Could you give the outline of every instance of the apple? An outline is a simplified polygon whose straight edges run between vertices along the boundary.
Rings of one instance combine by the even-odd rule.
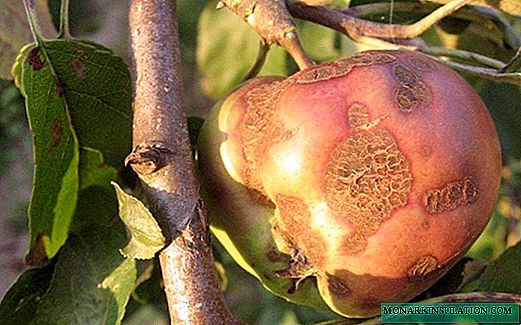
[[[497,199],[501,166],[500,147],[496,129],[485,105],[470,85],[454,71],[424,55],[408,51],[367,51],[342,60],[314,66],[286,78],[268,77],[254,79],[234,90],[209,116],[201,134],[198,153],[206,199],[210,211],[212,231],[242,267],[260,279],[269,290],[291,301],[334,311],[347,317],[368,317],[380,314],[380,302],[405,302],[423,292],[452,267],[466,252],[487,224]]]

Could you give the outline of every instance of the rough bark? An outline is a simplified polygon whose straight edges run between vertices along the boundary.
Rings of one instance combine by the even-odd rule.
[[[148,206],[171,242],[160,254],[160,259],[172,324],[239,324],[230,314],[218,285],[208,233],[208,218],[200,199],[198,180],[194,171],[186,120],[182,105],[181,66],[175,0],[132,0],[129,14],[133,61],[134,99],[133,151],[126,160],[138,174]]]

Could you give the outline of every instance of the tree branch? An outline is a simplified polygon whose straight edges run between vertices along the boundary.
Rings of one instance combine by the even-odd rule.
[[[292,57],[301,70],[314,64],[303,49],[297,34],[295,25],[292,18],[289,14],[284,0],[221,0],[219,7],[226,6],[233,12],[240,17],[253,28],[254,28],[263,41],[269,45],[273,44],[277,44],[283,47]]]
[[[160,254],[160,259],[172,324],[240,324],[230,314],[225,304],[223,296],[219,289],[208,233],[208,218],[200,200],[199,185],[194,170],[185,114],[181,105],[182,86],[179,44],[177,22],[175,16],[176,2],[171,0],[132,0],[129,17],[134,75],[134,120],[133,131],[134,151],[125,159],[139,176],[146,200],[150,209],[171,242]]]
[[[472,0],[455,0],[437,9],[429,15],[412,25],[401,25],[385,24],[369,21],[353,15],[359,14],[354,8],[343,12],[323,7],[313,7],[291,2],[286,3],[288,10],[294,17],[310,21],[336,30],[345,34],[349,37],[358,42],[371,45],[376,47],[397,49],[402,48],[420,51],[431,55],[435,59],[455,69],[485,78],[500,82],[504,82],[521,85],[521,72],[504,71],[506,64],[502,62],[476,53],[454,49],[445,49],[427,46],[421,39],[415,38],[441,19],[453,13]],[[475,7],[475,10],[482,14],[486,8],[486,15],[492,15],[495,21],[502,26],[510,44],[517,44],[519,40],[519,33],[512,31],[511,26],[503,20],[501,15],[495,14],[491,8]],[[456,58],[472,65],[446,60],[440,57]],[[491,67],[487,68],[473,65],[475,63]]]
[[[356,41],[361,36],[392,39],[397,38],[409,39],[417,37],[443,18],[448,16],[473,0],[455,0],[437,9],[427,16],[413,24],[409,25],[386,24],[368,21],[345,13],[324,7],[313,7],[291,2],[287,4],[288,9],[294,17],[312,21],[345,33]]]
[[[453,17],[479,23],[484,25],[488,21],[494,22],[501,31],[505,33],[505,41],[514,49],[521,47],[521,35],[511,24],[502,13],[490,7],[473,6],[471,7],[464,7],[450,15]],[[372,15],[384,14],[388,15],[390,11],[391,3],[372,3],[348,8],[348,9],[341,11],[345,14],[362,18]],[[394,14],[402,12],[407,13],[413,12],[418,13],[430,13],[439,7],[439,5],[432,3],[395,2],[392,5]]]

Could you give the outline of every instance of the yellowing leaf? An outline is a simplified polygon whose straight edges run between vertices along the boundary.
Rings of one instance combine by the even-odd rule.
[[[165,243],[165,239],[159,226],[150,212],[141,201],[122,190],[117,183],[112,182],[117,195],[119,206],[119,213],[120,217],[130,232],[131,236],[130,241],[125,248],[121,249],[121,253],[126,257],[138,259],[151,259],[158,251],[164,247]]]

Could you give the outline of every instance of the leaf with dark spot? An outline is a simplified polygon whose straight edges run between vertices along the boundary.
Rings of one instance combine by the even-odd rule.
[[[60,120],[56,119],[53,124],[52,127],[51,132],[51,136],[52,142],[48,149],[48,152],[51,153],[54,151],[59,144],[60,143],[63,131]]]
[[[72,67],[77,77],[82,80],[86,78],[86,70],[85,66],[81,61],[80,59],[75,59],[71,61],[71,63]]]
[[[37,48],[33,45],[26,46],[21,52],[13,69],[16,82],[25,96],[30,127],[33,133],[35,166],[33,190],[29,211],[30,243],[29,262],[38,265],[46,259],[41,253],[42,246],[48,258],[52,258],[66,241],[72,217],[74,213],[80,187],[80,176],[95,186],[97,176],[105,179],[105,186],[115,177],[115,170],[93,167],[88,163],[80,163],[80,147],[91,153],[81,156],[90,157],[94,164],[120,167],[126,154],[130,151],[131,137],[131,88],[130,75],[126,64],[109,50],[101,46],[89,42],[58,40],[43,41]],[[85,171],[79,169],[86,167]]]
[[[44,61],[41,68],[36,70],[28,60],[19,60],[21,88],[25,91],[27,112],[30,126],[33,133],[34,157],[35,164],[33,190],[29,211],[30,249],[27,262],[38,265],[45,260],[45,256],[41,254],[42,245],[48,258],[52,258],[66,241],[70,222],[75,208],[79,185],[78,169],[79,157],[79,146],[77,138],[70,121],[70,116],[67,103],[62,97],[58,96],[56,79],[51,64],[45,60],[44,48],[40,48],[40,58]],[[21,55],[35,52],[29,48],[25,48]]]
[[[31,67],[32,69],[37,71],[43,68],[43,62],[40,58],[39,56],[40,48],[38,47],[34,47],[31,51],[30,49],[27,59],[28,63]]]

